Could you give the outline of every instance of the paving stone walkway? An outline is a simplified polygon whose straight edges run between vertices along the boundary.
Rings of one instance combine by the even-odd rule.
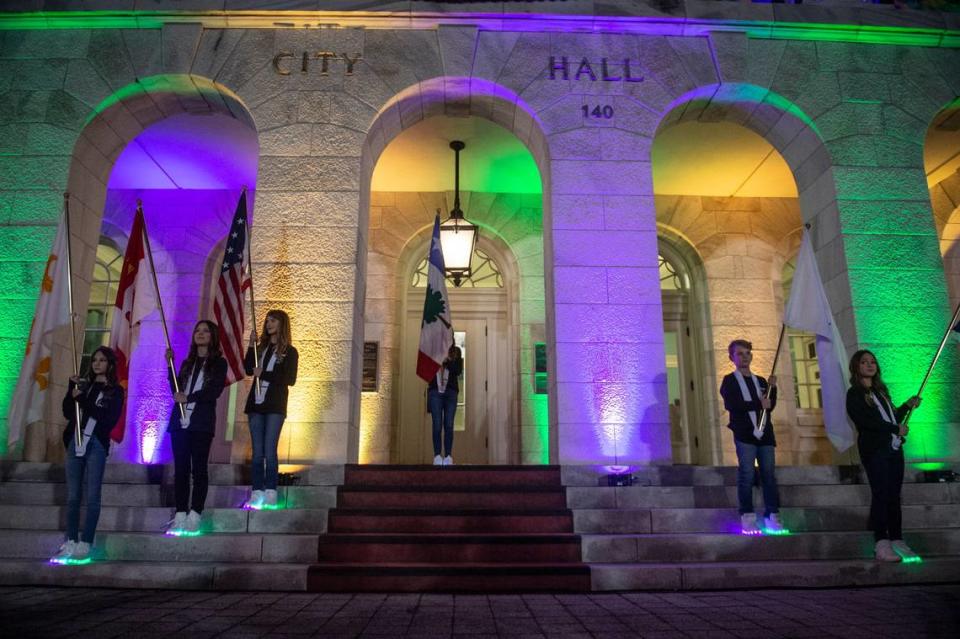
[[[398,637],[487,639],[495,637],[613,639],[640,637],[675,638],[710,638],[879,637],[956,639],[960,634],[960,586],[954,585],[884,587],[857,589],[737,591],[685,593],[639,593],[568,595],[424,595],[232,593],[25,587],[0,587],[0,628],[4,637],[75,637],[102,638],[119,637],[184,639],[195,637],[326,637]]]

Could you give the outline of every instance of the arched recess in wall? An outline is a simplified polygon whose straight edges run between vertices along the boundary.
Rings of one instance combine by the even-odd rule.
[[[954,309],[960,301],[960,99],[956,99],[936,114],[927,131],[924,143],[924,165],[940,246],[951,304]]]
[[[842,246],[830,156],[812,120],[788,100],[764,88],[744,83],[703,86],[676,100],[659,125],[652,148],[653,172],[658,224],[683,235],[703,258],[706,298],[701,318],[710,333],[700,358],[704,387],[705,424],[725,423],[726,416],[716,391],[720,380],[730,369],[726,346],[732,339],[745,338],[754,342],[754,370],[760,374],[769,375],[782,316],[782,295],[780,284],[783,264],[790,256],[783,241],[805,221],[811,224],[815,250],[842,257],[828,262],[843,265]],[[787,463],[807,463],[796,427],[796,411],[792,406],[778,417],[778,456]],[[825,279],[839,278],[831,290],[833,308],[846,309],[851,305],[849,287],[842,273],[823,273]],[[712,463],[728,463],[734,460],[732,441],[722,432],[713,443]],[[854,329],[851,317],[845,329],[852,334]],[[793,388],[781,391],[790,398]]]
[[[502,239],[521,260],[539,260],[540,298],[537,304],[541,317],[539,333],[531,332],[518,347],[522,362],[532,361],[538,343],[546,353],[553,342],[551,273],[548,267],[550,251],[549,216],[549,182],[547,144],[540,124],[533,112],[512,92],[496,84],[478,79],[446,77],[422,82],[401,92],[380,110],[365,139],[362,156],[360,239],[358,249],[357,291],[362,292],[363,304],[358,303],[355,326],[363,327],[365,318],[370,329],[370,312],[364,314],[365,305],[374,308],[383,302],[383,290],[392,290],[391,300],[399,299],[400,282],[394,271],[403,246],[432,220],[436,208],[442,209],[441,218],[446,219],[452,203],[452,183],[413,204],[388,201],[371,189],[374,171],[387,145],[419,125],[426,127],[443,120],[480,120],[505,131],[531,157],[539,175],[540,187],[533,204],[518,195],[511,208],[537,211],[536,248],[526,244],[520,249],[529,251],[521,256],[514,245],[517,239],[502,233]],[[348,446],[348,458],[363,461],[381,460],[390,455],[388,439],[375,434],[389,427],[392,399],[375,411],[366,407],[372,402],[363,398],[363,417],[361,411],[363,330],[357,330],[354,337],[352,376],[356,395],[351,403],[351,440]],[[507,461],[542,463],[555,453],[554,434],[548,423],[534,424],[522,417],[518,427],[523,444]],[[481,226],[481,234],[501,234],[506,220],[485,219],[483,211],[497,207],[489,192],[473,192],[461,186],[462,207],[467,217]],[[390,228],[391,238],[377,238],[384,230],[377,227],[382,210],[399,207],[422,209],[423,218],[404,228]],[[380,309],[390,327],[379,326],[376,339],[382,342],[393,340],[382,364],[397,367],[397,338],[400,322],[395,309]],[[547,420],[547,414],[555,416],[554,397],[549,395],[549,410],[531,408],[533,403],[543,403],[541,398],[520,408],[521,413],[537,413],[528,420]],[[391,243],[395,246],[369,253],[374,244],[380,246]],[[387,251],[391,265],[386,266],[380,255]],[[463,153],[464,162],[470,161],[470,146]],[[552,373],[553,362],[547,356],[548,376]],[[533,394],[534,382],[532,378],[517,383],[528,383]],[[521,298],[523,286],[534,283],[521,277]],[[453,163],[453,152],[448,149],[450,167]]]
[[[68,180],[72,216],[78,285],[74,292],[81,316],[85,313],[96,250],[101,233],[111,238],[121,252],[125,250],[138,200],[142,201],[172,343],[179,362],[187,351],[192,326],[199,317],[212,317],[212,310],[204,304],[209,281],[208,262],[228,233],[242,187],[249,188],[248,208],[251,212],[257,171],[258,145],[256,127],[247,109],[232,91],[206,78],[189,75],[166,75],[141,79],[103,100],[90,116],[74,148]],[[139,348],[132,354],[126,437],[114,455],[127,462],[145,463],[166,461],[168,451],[162,444],[171,403],[164,370],[162,329],[156,312],[142,324]],[[228,393],[221,398],[221,422],[211,458],[228,462],[231,444],[226,434]]]

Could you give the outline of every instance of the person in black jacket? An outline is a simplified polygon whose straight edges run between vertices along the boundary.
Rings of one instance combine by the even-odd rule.
[[[174,457],[175,501],[175,516],[166,534],[198,533],[208,488],[208,457],[215,431],[216,417],[216,403],[225,386],[227,365],[220,348],[218,325],[208,320],[200,320],[194,327],[189,354],[182,363],[177,378],[180,392],[174,391],[172,375],[170,381],[176,403],[171,414],[168,429],[170,433]],[[177,404],[183,406],[186,418],[182,420],[180,408]],[[168,350],[167,359],[173,359],[173,352]],[[193,480],[192,495],[190,488],[191,473]]]
[[[779,519],[779,492],[775,474],[775,439],[771,414],[776,405],[777,395],[776,377],[772,374],[768,385],[767,380],[752,373],[750,367],[752,360],[752,344],[748,341],[740,339],[731,342],[728,347],[728,356],[737,369],[724,377],[719,391],[730,417],[728,427],[733,431],[738,461],[737,490],[742,533],[754,535],[762,533],[754,514],[753,498],[754,468],[755,464],[759,467],[765,510],[763,530],[771,534],[782,534],[786,532]],[[760,431],[761,412],[766,408],[768,417],[765,427]],[[771,392],[766,397],[768,386]]]
[[[63,441],[66,448],[65,466],[67,490],[67,508],[65,541],[50,562],[58,563],[79,562],[89,558],[101,509],[101,489],[110,443],[110,433],[121,415],[124,399],[124,390],[117,382],[115,353],[108,347],[99,347],[93,352],[86,378],[72,377],[62,404],[63,416],[69,420],[63,434]],[[86,477],[87,504],[83,533],[79,535],[80,506],[84,477]],[[76,405],[80,407],[81,441],[78,449],[76,434]]]
[[[453,424],[457,407],[459,388],[459,378],[463,371],[462,353],[459,347],[451,344],[447,356],[438,372],[430,382],[427,395],[428,409],[432,418],[432,437],[435,456],[432,464],[444,466],[453,465],[452,451],[454,434]]]
[[[849,362],[850,384],[846,399],[846,411],[858,431],[858,448],[862,464],[866,472],[871,490],[870,524],[874,533],[876,559],[887,562],[918,561],[920,557],[902,540],[902,519],[900,497],[905,465],[903,449],[904,439],[910,428],[900,423],[908,412],[920,404],[920,397],[914,396],[895,409],[888,390],[882,379],[879,365],[874,354],[867,350],[858,350]]]
[[[252,509],[275,508],[278,502],[277,488],[279,463],[277,450],[281,429],[286,416],[289,387],[295,385],[298,371],[298,352],[292,345],[289,315],[281,310],[270,310],[266,315],[261,336],[258,345],[255,330],[251,334],[251,340],[244,361],[246,373],[254,376],[254,383],[247,398],[245,411],[248,416],[252,445],[252,485],[251,496],[245,507]],[[254,350],[256,346],[259,366],[254,367]]]

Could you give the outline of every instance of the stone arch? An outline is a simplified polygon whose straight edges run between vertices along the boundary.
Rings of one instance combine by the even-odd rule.
[[[960,97],[948,104],[934,116],[927,131],[924,143],[924,161],[935,225],[937,231],[951,305],[955,307],[960,301],[960,161]]]
[[[477,116],[498,124],[517,137],[529,150],[539,170],[542,188],[543,254],[547,261],[550,254],[549,209],[550,160],[547,140],[542,123],[532,108],[510,90],[498,84],[478,78],[456,77],[436,77],[410,86],[396,94],[379,110],[367,132],[361,152],[359,235],[357,246],[356,299],[354,322],[354,343],[351,376],[354,395],[351,399],[350,432],[347,445],[348,460],[357,461],[360,455],[361,363],[357,353],[362,353],[364,307],[367,298],[369,223],[373,171],[383,151],[404,130],[433,116]],[[545,343],[553,344],[551,271],[545,267],[543,276],[546,300]],[[552,428],[549,447],[551,457],[556,454],[555,435]],[[549,398],[551,421],[556,414],[555,398],[552,393]],[[395,283],[397,290],[405,290],[406,281],[397,276]],[[553,378],[554,357],[548,356],[549,374]],[[412,238],[426,232],[421,228]],[[489,233],[493,229],[482,227],[483,232]],[[397,256],[405,249],[398,247]],[[507,244],[502,237],[497,241]],[[409,248],[411,239],[404,246]]]
[[[699,87],[674,101],[657,129],[657,133],[685,122],[724,122],[739,125],[765,139],[783,159],[792,174],[797,190],[797,198],[750,198],[751,202],[738,202],[739,198],[703,197],[691,207],[706,214],[713,209],[707,221],[684,208],[683,196],[658,196],[658,222],[688,236],[703,261],[710,293],[705,299],[709,339],[703,343],[711,355],[704,366],[705,388],[716,388],[727,366],[726,342],[747,332],[755,343],[757,369],[766,375],[772,362],[784,302],[780,285],[783,265],[796,251],[803,222],[809,223],[833,310],[849,343],[856,343],[853,314],[845,311],[851,307],[851,292],[845,269],[845,259],[831,155],[814,121],[787,99],[765,88],[747,84],[723,84]],[[782,457],[794,463],[807,463],[799,435],[784,427]],[[722,419],[722,408],[714,393],[706,393],[705,402],[711,409],[707,418]],[[758,292],[754,297],[746,293],[737,306],[722,302],[736,297],[741,287]],[[717,463],[732,454],[724,437],[717,448]],[[795,421],[795,411],[788,409],[785,421]],[[728,236],[743,246],[730,248]]]
[[[101,233],[110,235],[122,248],[126,243],[130,220],[105,220],[104,211],[111,205],[108,201],[108,183],[116,163],[129,144],[154,124],[178,115],[219,115],[236,121],[255,136],[257,130],[251,115],[237,95],[225,87],[205,77],[183,74],[168,74],[139,79],[102,100],[88,116],[73,148],[67,180],[71,213],[74,254],[74,292],[77,314],[85,315],[96,248]],[[134,436],[130,432],[118,449],[118,455],[130,461],[151,461],[150,457],[142,457]],[[161,280],[174,276],[163,272],[166,251],[160,243],[154,242],[153,248]],[[196,238],[185,238],[185,244],[194,241],[208,249],[217,239],[198,233]],[[140,420],[142,406],[137,404],[135,396],[128,410],[129,420]],[[164,425],[151,423],[151,437],[155,444],[161,439]],[[176,304],[164,306],[169,315],[175,310]],[[66,369],[67,359],[59,363]]]

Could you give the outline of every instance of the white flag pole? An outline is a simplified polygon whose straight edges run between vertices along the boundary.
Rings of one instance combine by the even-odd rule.
[[[921,396],[925,386],[929,379],[931,374],[941,355],[950,336],[951,332],[960,320],[960,305],[959,303],[942,338],[938,348],[924,377],[916,394],[917,398]],[[902,423],[906,425],[909,419],[912,414],[913,408],[910,408]]]
[[[175,393],[180,393],[180,391],[174,359],[172,355],[172,347],[170,339],[158,283],[146,222],[142,212],[142,201],[137,199],[137,211],[143,218],[143,238],[145,251],[147,255],[150,266],[151,273],[159,311],[167,350],[171,354],[167,359],[167,363],[172,376]],[[180,412],[182,421],[186,419],[184,403],[176,402]]]
[[[245,222],[246,244],[247,266],[250,283],[249,289],[250,293],[250,301],[252,329],[255,337],[253,346],[252,347],[254,359],[254,368],[259,367],[259,363],[257,328],[253,282],[252,255],[252,232],[250,229],[250,222],[248,213],[249,209],[246,199],[247,188],[244,184],[241,197],[244,197],[245,211]],[[260,396],[262,391],[259,377],[255,375],[254,380],[256,397]]]
[[[79,377],[79,363],[75,322],[75,315],[72,286],[72,260],[69,206],[69,192],[64,192],[64,211],[66,242],[67,277],[66,282],[68,301],[68,309],[72,350],[73,377]],[[82,444],[81,413],[78,399],[74,396],[75,434],[74,432],[76,445],[78,451]]]

